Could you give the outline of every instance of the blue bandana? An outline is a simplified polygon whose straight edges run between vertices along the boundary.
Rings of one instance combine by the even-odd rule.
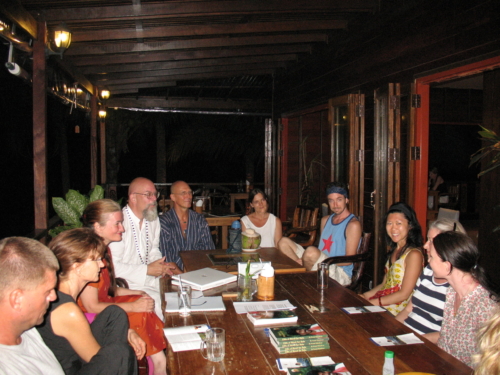
[[[340,194],[344,196],[348,199],[349,198],[348,193],[345,189],[337,186],[332,186],[328,188],[327,187],[326,194],[327,196],[334,193]]]

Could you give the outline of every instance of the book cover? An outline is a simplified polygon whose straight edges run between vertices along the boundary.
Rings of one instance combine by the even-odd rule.
[[[330,347],[328,343],[328,341],[323,341],[322,343],[307,345],[303,345],[287,347],[280,347],[275,341],[271,340],[272,345],[280,354],[284,354],[300,352],[306,352],[310,351],[319,350],[329,349]]]
[[[308,325],[299,325],[283,327],[276,327],[270,329],[270,336],[275,338],[278,342],[293,341],[305,341],[314,340],[322,337],[327,338],[328,336],[324,330],[317,324]]]
[[[287,372],[287,368],[308,367],[313,366],[330,365],[334,365],[335,363],[330,356],[324,356],[322,357],[298,358],[280,358],[276,359],[277,364],[279,371]]]
[[[287,368],[287,374],[292,375],[331,375],[335,374],[346,375],[352,375],[347,369],[343,363],[339,363],[337,364],[329,365],[313,366],[293,368]]]
[[[341,309],[350,314],[370,313],[379,312],[383,312],[388,311],[382,307],[378,306],[358,306],[354,307],[346,307]]]
[[[288,323],[292,323],[296,322],[298,318],[294,310],[279,310],[277,311],[256,311],[248,312],[247,317],[255,326],[264,325],[283,324]]]
[[[305,340],[301,339],[300,340],[284,341],[279,341],[274,338],[275,337],[270,337],[270,340],[275,343],[278,347],[287,348],[299,346],[316,345],[322,345],[326,343],[328,343],[328,337],[321,337],[314,339]]]

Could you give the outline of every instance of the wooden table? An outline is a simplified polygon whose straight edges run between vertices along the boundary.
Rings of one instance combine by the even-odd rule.
[[[396,335],[412,332],[409,328],[396,321],[389,312],[380,313],[349,315],[342,311],[340,307],[361,306],[365,304],[356,294],[331,280],[328,289],[321,293],[316,289],[316,273],[304,273],[292,275],[277,275],[275,293],[277,301],[287,299],[297,307],[298,324],[306,324],[319,323],[329,336],[330,349],[281,355],[271,345],[262,328],[255,327],[245,316],[236,314],[232,305],[233,299],[224,299],[226,312],[192,313],[188,318],[182,318],[177,314],[166,314],[165,327],[172,327],[199,324],[208,324],[212,327],[223,327],[226,331],[226,352],[225,359],[219,363],[210,362],[204,359],[198,350],[174,353],[169,346],[167,350],[167,367],[169,375],[204,374],[280,374],[276,365],[276,357],[306,357],[329,356],[336,362],[343,362],[352,375],[381,374],[386,348],[377,346],[369,340],[371,336]],[[473,374],[471,369],[424,338],[424,344],[390,347],[395,353],[395,365],[396,373],[416,371],[442,375],[454,375]],[[310,312],[304,305],[324,306],[326,312]],[[169,290],[170,286],[168,278],[162,284],[162,291]]]
[[[237,274],[237,265],[236,263],[229,265],[214,265],[210,258],[211,254],[213,258],[224,257],[235,257],[242,258],[241,261],[245,261],[254,254],[258,254],[263,261],[271,261],[276,273],[278,274],[289,273],[301,273],[306,271],[304,267],[300,265],[285,255],[275,248],[261,248],[254,253],[228,254],[220,250],[204,250],[182,251],[179,253],[183,262],[185,271],[191,271],[203,268],[208,267],[235,274]]]
[[[235,211],[235,200],[237,199],[248,200],[249,196],[249,193],[230,193],[230,209],[233,214]]]
[[[238,216],[228,216],[220,217],[210,216],[206,216],[205,218],[209,226],[222,227],[222,249],[228,249],[228,229],[235,220],[239,220],[241,218]]]

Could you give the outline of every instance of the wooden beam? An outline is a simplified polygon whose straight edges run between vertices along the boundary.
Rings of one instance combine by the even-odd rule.
[[[138,30],[136,28],[120,29],[106,29],[75,31],[72,35],[72,43],[85,42],[110,41],[127,39],[148,38],[153,38],[193,37],[201,35],[217,35],[259,33],[281,33],[307,31],[344,29],[347,28],[348,21],[344,20],[335,20],[319,21],[314,21],[272,22],[262,22],[238,24],[198,25],[194,28],[193,25],[156,27]]]
[[[107,174],[106,159],[107,161],[106,154],[106,140],[105,121],[100,121],[100,155],[101,177],[101,184],[105,184],[107,181]]]
[[[197,39],[168,41],[149,43],[109,43],[97,45],[79,45],[75,43],[65,54],[67,56],[90,55],[100,55],[112,53],[126,53],[177,50],[207,48],[236,47],[256,45],[289,44],[294,44],[318,42],[327,42],[328,38],[326,34],[316,33],[311,34],[291,35],[240,37],[217,38]]]
[[[298,57],[296,54],[282,54],[278,55],[251,56],[243,57],[238,57],[215,59],[190,60],[166,62],[140,63],[138,64],[126,64],[120,63],[115,65],[101,66],[94,66],[82,68],[82,72],[85,74],[97,74],[104,73],[108,74],[116,72],[144,71],[153,70],[161,70],[187,68],[197,68],[213,66],[228,65],[234,65],[262,63],[292,61],[296,61]]]
[[[2,13],[18,26],[24,30],[34,39],[38,39],[38,35],[37,22],[33,16],[28,12],[26,10],[18,0],[10,0],[6,1],[0,1],[0,13]],[[44,39],[45,35],[41,38]]]
[[[152,62],[162,62],[188,60],[225,58],[243,56],[275,55],[280,54],[286,54],[311,53],[311,46],[307,44],[300,44],[298,45],[266,46],[260,47],[247,47],[227,49],[211,49],[191,51],[177,51],[127,54],[113,54],[109,56],[72,56],[71,60],[75,66],[81,66],[113,65],[117,63],[124,64],[131,63],[136,64]]]
[[[237,1],[198,1],[143,3],[139,8],[132,5],[78,8],[48,9],[43,13],[47,21],[56,22],[63,20],[70,21],[77,20],[93,22],[100,20],[109,20],[127,18],[133,19],[140,18],[151,18],[184,17],[237,14],[242,16],[255,14],[255,12],[282,13],[299,13],[304,11],[322,13],[326,11],[334,12],[374,12],[377,8],[378,2],[374,0],[316,0],[312,1],[290,0],[273,1],[261,0],[257,1],[249,0],[241,0]]]
[[[224,73],[229,72],[239,72],[246,75],[252,74],[252,70],[269,70],[274,71],[274,69],[285,67],[285,62],[274,62],[260,65],[254,64],[245,64],[225,66],[219,66],[199,68],[172,69],[170,70],[144,71],[132,72],[114,73],[102,75],[89,75],[89,79],[95,80],[95,82],[105,82],[107,79],[112,80],[131,78],[154,77],[164,77],[165,79],[178,81],[180,79],[172,77],[185,76],[188,80],[190,76],[198,74],[204,75],[205,74],[220,72]]]
[[[34,195],[34,220],[35,230],[43,230],[48,228],[48,206],[47,183],[47,96],[46,92],[47,84],[46,68],[45,47],[45,24],[41,22],[38,24],[37,33],[42,37],[34,41],[33,48],[33,145]]]
[[[58,66],[72,76],[75,81],[76,81],[90,93],[93,94],[94,90],[93,84],[88,80],[86,76],[83,75],[79,68],[74,66],[68,59],[61,59],[55,56],[52,58]]]
[[[136,88],[137,89],[142,88],[147,88],[168,87],[172,87],[176,86],[176,81],[172,81],[158,82],[156,79],[156,82],[151,82],[139,83],[123,85],[106,85],[111,92],[112,93],[114,93],[119,90],[119,91],[123,92],[129,89],[134,90],[133,92],[137,92]]]
[[[256,111],[270,111],[271,107],[271,102],[253,101],[234,101],[218,99],[201,99],[197,100],[179,99],[171,99],[144,97],[136,98],[110,98],[107,102],[108,107],[139,108],[156,108],[199,109],[216,109],[233,110],[242,109]]]

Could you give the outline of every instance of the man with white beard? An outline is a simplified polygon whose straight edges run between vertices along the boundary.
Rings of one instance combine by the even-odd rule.
[[[125,279],[128,283],[130,289],[142,290],[155,300],[155,311],[160,319],[164,319],[161,309],[161,304],[159,284],[159,277],[181,273],[175,263],[166,263],[159,250],[160,227],[157,210],[157,201],[158,193],[153,182],[146,178],[138,177],[131,182],[128,193],[128,205],[123,208],[123,226],[125,231],[120,242],[113,242],[109,244],[112,255],[112,259],[116,276]]]

